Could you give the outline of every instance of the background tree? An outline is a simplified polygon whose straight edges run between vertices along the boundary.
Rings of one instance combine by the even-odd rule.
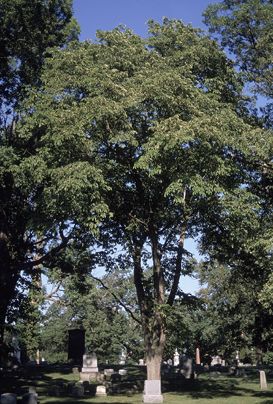
[[[50,46],[64,48],[67,44],[77,38],[78,28],[72,16],[71,0],[32,1],[17,0],[12,2],[0,1],[1,48],[0,77],[1,112],[0,141],[0,193],[1,197],[0,218],[0,276],[2,291],[0,298],[0,339],[3,338],[4,326],[9,307],[17,296],[19,282],[23,276],[32,276],[42,264],[54,267],[53,258],[76,237],[79,245],[84,240],[79,237],[80,224],[85,207],[83,228],[95,229],[97,221],[106,211],[98,191],[98,183],[102,182],[101,174],[85,161],[78,162],[77,151],[71,159],[73,145],[68,142],[64,146],[62,133],[56,134],[49,142],[41,141],[41,126],[33,132],[24,123],[26,116],[32,113],[35,102],[27,110],[22,106],[34,89],[41,89],[40,75],[45,57],[51,57]],[[85,145],[80,145],[78,151],[82,152]],[[26,287],[26,282],[20,284]]]
[[[201,339],[203,343],[203,347],[211,353],[221,352],[225,358],[234,359],[236,351],[240,350],[240,360],[250,361],[249,353],[251,353],[251,360],[260,364],[264,353],[272,350],[272,315],[265,311],[258,301],[258,297],[260,290],[259,282],[248,280],[243,271],[238,271],[233,267],[220,265],[216,263],[212,264],[207,264],[203,263],[200,267],[201,282],[205,285],[199,292],[199,296],[204,303],[203,310],[203,318],[206,320],[199,323]],[[211,329],[210,341],[206,341],[204,337],[207,333],[206,328]],[[207,323],[202,331],[203,323]]]
[[[65,140],[73,147],[73,153],[80,148],[80,155],[84,160],[88,150],[80,146],[89,140],[89,151],[102,171],[109,190],[104,193],[111,215],[100,225],[100,237],[97,241],[97,248],[106,252],[99,262],[110,272],[113,262],[123,261],[133,272],[144,337],[148,379],[160,379],[160,367],[166,339],[166,319],[169,308],[173,305],[182,273],[191,273],[192,266],[184,246],[184,238],[207,233],[212,226],[239,210],[241,205],[248,201],[254,211],[258,203],[250,194],[246,184],[252,173],[244,169],[244,160],[268,153],[261,141],[263,130],[251,126],[241,107],[240,87],[230,63],[214,43],[195,30],[177,21],[164,20],[162,25],[151,22],[148,41],[143,40],[129,30],[116,29],[111,32],[98,32],[98,43],[88,43],[78,44],[62,52],[56,52],[53,59],[49,60],[43,78],[45,92],[35,95],[35,112],[29,124],[34,130],[40,128],[40,141],[53,143],[55,134],[60,132]]]
[[[0,0],[0,47],[1,51],[0,68],[1,86],[0,84],[1,103],[0,105],[2,114],[0,124],[8,130],[12,130],[10,126],[12,120],[15,120],[18,113],[14,108],[19,106],[26,95],[26,87],[39,85],[41,71],[45,57],[50,55],[49,48],[57,46],[63,46],[72,40],[78,39],[79,28],[72,15],[72,0],[35,0],[31,2],[24,0],[6,1]]]
[[[243,74],[244,80],[253,84],[256,91],[267,97],[272,98],[272,87],[273,75],[272,77],[273,27],[272,19],[273,5],[271,0],[230,0],[226,0],[210,5],[204,13],[205,22],[209,27],[209,29],[229,52],[234,55],[236,62]]]
[[[141,357],[143,357],[143,344],[138,323],[132,320],[123,307],[125,303],[130,307],[130,301],[132,297],[128,290],[132,289],[133,283],[129,278],[125,279],[125,274],[122,275],[123,279],[122,285],[120,278],[115,278],[116,273],[113,275],[105,275],[99,283],[95,281],[88,275],[83,277],[76,274],[68,276],[63,283],[63,293],[61,297],[50,305],[41,322],[40,333],[40,347],[46,359],[50,362],[58,360],[67,361],[68,328],[83,327],[86,331],[85,338],[86,349],[97,353],[100,362],[118,363],[121,350],[126,350],[128,355],[128,359],[135,362]],[[111,293],[113,277],[115,277],[114,298]],[[56,344],[51,342],[56,340]],[[121,306],[119,302],[123,302]]]
[[[229,225],[215,236],[214,249],[223,250],[217,257],[221,260],[225,254],[218,239],[225,239],[225,246],[236,245],[240,244],[240,255],[235,254],[233,267],[237,267],[236,271],[241,271],[257,292],[260,288],[259,299],[256,292],[255,297],[258,308],[263,303],[265,316],[270,315],[270,301],[268,292],[271,288],[272,282],[272,194],[273,174],[271,141],[272,137],[272,29],[272,17],[273,6],[271,1],[245,0],[247,1],[224,1],[209,6],[203,15],[210,31],[221,44],[225,48],[232,54],[239,69],[248,93],[256,95],[256,111],[250,108],[250,113],[256,125],[267,129],[264,141],[268,148],[268,153],[250,162],[249,169],[253,171],[252,179],[250,183],[251,192],[260,199],[260,207],[256,212],[258,217],[252,219],[253,223],[248,226],[249,230],[245,234],[241,231],[237,235],[237,241],[234,233],[228,236]],[[234,221],[242,217],[239,211],[238,215]],[[216,238],[218,245],[216,249]]]

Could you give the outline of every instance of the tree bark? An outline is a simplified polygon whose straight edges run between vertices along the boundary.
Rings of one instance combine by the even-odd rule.
[[[165,334],[164,325],[162,314],[158,312],[152,318],[148,318],[144,319],[145,324],[144,327],[144,337],[146,356],[147,376],[147,380],[161,380],[161,367],[166,338]]]
[[[3,342],[4,336],[6,315],[7,315],[8,308],[11,301],[14,298],[16,285],[19,277],[19,271],[14,268],[11,260],[7,243],[8,243],[8,237],[5,232],[1,231],[0,234],[0,284],[1,288],[0,299],[0,342]]]
[[[161,366],[166,339],[165,332],[164,314],[162,311],[162,306],[165,300],[165,287],[163,270],[161,264],[161,253],[159,245],[158,234],[156,227],[151,223],[149,227],[149,235],[151,242],[153,265],[153,284],[154,290],[152,294],[154,296],[150,304],[151,309],[149,317],[144,315],[144,324],[146,356],[147,374],[147,380],[161,380]]]

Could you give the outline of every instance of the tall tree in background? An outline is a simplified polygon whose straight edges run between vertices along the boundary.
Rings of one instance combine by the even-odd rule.
[[[204,12],[205,22],[209,27],[210,32],[216,35],[223,47],[227,48],[230,53],[234,55],[236,63],[239,67],[243,74],[245,81],[252,83],[256,91],[266,97],[272,98],[273,67],[272,64],[273,42],[273,23],[272,19],[273,5],[271,0],[226,0],[210,5]]]
[[[271,305],[268,292],[272,289],[272,239],[273,217],[272,213],[273,203],[273,174],[271,142],[273,117],[272,90],[273,77],[272,73],[273,35],[273,22],[272,18],[273,8],[272,1],[268,0],[226,0],[210,5],[204,13],[205,21],[209,27],[210,31],[226,50],[231,53],[240,72],[249,94],[256,95],[256,107],[259,112],[255,114],[250,109],[250,113],[254,118],[257,126],[266,128],[264,142],[268,148],[268,154],[251,161],[249,168],[254,174],[250,183],[251,191],[259,197],[261,202],[261,209],[257,210],[257,217],[252,224],[253,225],[252,236],[250,231],[250,237],[245,237],[242,245],[242,233],[237,235],[237,241],[235,233],[231,233],[228,222],[224,231],[214,235],[214,252],[222,250],[218,256],[221,260],[225,254],[222,249],[233,244],[240,245],[240,253],[235,255],[232,263],[228,259],[229,265],[243,272],[250,285],[257,282],[257,287],[261,289],[260,298],[267,310]],[[220,239],[224,240],[225,246],[221,245]],[[208,239],[204,244],[208,244],[212,241]],[[237,217],[230,220],[238,220],[240,213]],[[261,305],[257,300],[257,306]]]
[[[236,265],[223,266],[216,262],[210,264],[204,263],[199,267],[203,286],[200,291],[198,296],[205,302],[203,316],[204,320],[200,320],[200,334],[204,349],[209,349],[214,348],[215,353],[218,350],[222,352],[226,358],[235,358],[235,351],[240,350],[240,359],[243,359],[243,351],[252,352],[253,357],[252,360],[256,359],[259,364],[262,359],[262,354],[272,350],[272,312],[271,314],[264,310],[261,304],[258,300],[258,296],[263,284],[263,279],[260,274],[256,274],[256,280],[250,280],[246,273],[249,268],[245,267],[244,271],[236,269]],[[210,341],[206,341],[204,337],[207,333],[206,327],[210,330]]]
[[[143,356],[143,340],[140,333],[140,325],[129,316],[123,308],[125,302],[129,308],[132,302],[136,306],[133,281],[123,273],[121,274],[115,271],[111,274],[105,274],[100,284],[88,276],[76,274],[67,277],[63,283],[63,294],[58,299],[54,299],[52,304],[43,316],[40,332],[41,343],[40,348],[47,359],[52,362],[57,359],[67,361],[68,328],[82,327],[86,330],[85,337],[85,345],[87,350],[96,352],[100,362],[107,363],[117,363],[122,349],[126,350],[129,358],[136,361]],[[53,338],[57,343],[49,343]],[[28,331],[28,324],[23,328]],[[109,291],[114,291],[114,297]]]
[[[9,128],[11,122],[17,114],[14,108],[19,107],[20,103],[26,95],[26,87],[39,85],[40,75],[45,56],[49,56],[50,52],[49,48],[57,46],[64,46],[72,40],[78,39],[79,28],[72,15],[72,0],[35,0],[30,2],[26,0],[16,0],[10,1],[0,0],[0,48],[1,52],[0,65],[0,77],[1,81],[0,88],[1,126],[7,125]]]
[[[230,63],[214,43],[194,29],[185,26],[179,21],[165,20],[162,25],[151,22],[149,40],[143,40],[129,30],[116,29],[110,32],[98,32],[98,43],[86,43],[75,45],[62,52],[56,52],[53,59],[49,60],[43,76],[44,92],[33,96],[35,111],[28,125],[45,145],[55,141],[54,134],[61,133],[59,144],[65,142],[71,144],[70,159],[78,149],[78,157],[86,161],[92,157],[103,174],[108,189],[104,193],[111,215],[100,225],[100,237],[97,241],[97,250],[106,252],[99,261],[108,271],[121,263],[133,272],[144,337],[148,379],[160,379],[160,368],[166,340],[166,317],[175,300],[181,273],[191,273],[192,264],[184,245],[185,238],[205,233],[240,210],[245,203],[249,203],[249,221],[259,207],[259,200],[250,193],[247,185],[252,173],[244,168],[244,160],[268,153],[262,141],[263,130],[251,126],[241,107],[240,87]],[[80,147],[89,142],[89,148]]]
[[[24,124],[25,117],[33,111],[33,106],[23,112],[23,105],[33,91],[41,88],[40,76],[45,57],[51,57],[50,47],[64,48],[67,44],[77,39],[78,27],[72,16],[71,0],[35,0],[30,2],[26,0],[5,1],[0,0],[0,46],[1,50],[0,67],[0,107],[1,111],[0,130],[0,279],[1,286],[0,305],[0,341],[3,337],[5,318],[12,301],[16,296],[16,288],[23,274],[31,275],[38,270],[40,264],[49,263],[62,249],[67,246],[78,232],[83,212],[86,205],[83,227],[91,228],[102,215],[98,212],[94,213],[96,203],[100,201],[98,183],[101,179],[101,175],[82,159],[80,163],[77,154],[71,144],[62,145],[57,132],[50,145],[40,141],[41,126],[34,134]],[[70,157],[71,150],[75,151],[74,158]],[[77,244],[82,243],[77,236]],[[21,284],[21,290],[26,285]],[[100,204],[101,212],[104,208]],[[90,192],[86,195],[88,187]]]

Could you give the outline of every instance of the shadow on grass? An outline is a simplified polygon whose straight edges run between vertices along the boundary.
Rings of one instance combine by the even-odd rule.
[[[74,397],[59,397],[55,399],[50,399],[50,397],[41,397],[42,400],[41,400],[43,404],[52,404],[71,403],[75,403],[76,400],[77,404],[85,404],[90,403],[90,398],[78,398],[78,399]],[[132,401],[118,401],[118,399],[114,401],[112,400],[107,399],[104,401],[100,401],[96,403],[99,404],[110,404],[108,403],[115,404],[132,404]]]
[[[67,403],[87,404],[92,402],[95,394],[91,394],[91,389],[86,391],[86,396],[82,398],[71,397],[67,388],[69,383],[74,383],[78,381],[77,376],[73,375],[71,367],[48,367],[37,367],[21,369],[21,371],[10,373],[6,373],[0,382],[0,393],[13,392],[20,396],[27,392],[29,387],[35,387],[42,403],[54,404]],[[164,392],[182,397],[189,397],[193,399],[215,399],[228,398],[232,401],[232,397],[255,397],[263,400],[262,404],[273,404],[273,391],[258,391],[259,381],[258,372],[252,372],[245,378],[237,378],[223,375],[214,377],[209,377],[209,375],[202,375],[198,380],[185,380],[180,377],[179,380],[163,380],[162,384]],[[101,397],[98,402],[95,398],[94,402],[101,404],[129,404],[133,402],[134,393],[130,394],[125,390],[110,395],[105,399]],[[132,382],[143,381],[144,371],[133,367],[129,370],[128,381]],[[57,397],[53,395],[48,395],[53,386],[59,386],[61,395]]]
[[[234,397],[248,397],[269,398],[273,398],[273,391],[257,391],[258,381],[256,376],[255,385],[253,381],[242,379],[229,378],[228,377],[222,377],[218,379],[183,380],[178,384],[163,384],[167,392],[182,396],[188,396],[194,399],[216,399]],[[273,400],[269,400],[267,404],[273,404]],[[247,385],[253,384],[253,388]]]
[[[22,395],[28,392],[29,387],[34,387],[41,390],[41,391],[45,389],[49,386],[54,384],[60,384],[70,381],[65,377],[61,377],[64,375],[71,376],[71,369],[66,368],[62,371],[62,375],[57,374],[60,377],[53,377],[49,375],[56,374],[56,369],[45,368],[41,367],[25,367],[27,368],[22,368],[15,371],[9,371],[5,372],[0,375],[0,394],[7,392],[14,393],[18,395]]]

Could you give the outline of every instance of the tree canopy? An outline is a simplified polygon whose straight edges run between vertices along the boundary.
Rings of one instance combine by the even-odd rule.
[[[245,215],[248,223],[254,217],[260,203],[247,186],[253,173],[249,165],[246,169],[245,161],[267,156],[268,150],[263,143],[264,129],[253,126],[244,108],[240,81],[230,62],[216,44],[198,31],[177,21],[165,19],[162,25],[151,21],[149,25],[149,37],[145,40],[126,29],[118,28],[110,32],[98,31],[98,41],[74,44],[66,49],[54,52],[54,57],[48,60],[44,70],[42,90],[32,95],[29,100],[29,108],[35,105],[31,118],[27,119],[21,133],[37,134],[46,152],[42,158],[57,160],[60,155],[67,164],[76,159],[87,168],[94,165],[106,184],[103,196],[110,213],[101,223],[96,247],[101,253],[99,262],[109,271],[114,267],[132,268],[143,329],[149,379],[159,379],[161,361],[165,343],[165,320],[169,309],[174,303],[181,274],[192,271],[191,257],[184,248],[184,239],[202,234],[205,238],[212,228],[219,229],[249,202],[249,209]],[[91,194],[87,187],[86,195]]]
[[[99,218],[100,213],[93,214],[94,201],[98,199],[98,189],[96,178],[100,181],[99,172],[76,157],[72,159],[68,158],[69,148],[63,150],[50,149],[49,145],[39,140],[41,128],[32,134],[24,124],[24,120],[31,111],[24,110],[23,104],[31,93],[41,86],[40,76],[45,57],[52,57],[48,47],[64,48],[69,41],[76,40],[78,29],[72,15],[71,0],[32,1],[17,0],[13,2],[0,1],[1,57],[0,85],[1,111],[0,134],[0,253],[0,277],[2,289],[0,300],[0,336],[3,337],[3,327],[8,310],[19,288],[23,291],[27,285],[23,282],[19,283],[23,275],[30,275],[37,272],[39,264],[51,261],[61,249],[67,246],[78,229],[77,223],[82,220],[83,226],[91,227],[91,222],[96,226],[94,217]],[[85,212],[83,221],[83,206],[86,202],[87,206]],[[104,204],[97,208],[106,211]],[[93,219],[88,220],[89,212]],[[90,192],[86,193],[89,184]],[[59,142],[56,136],[54,142]]]

